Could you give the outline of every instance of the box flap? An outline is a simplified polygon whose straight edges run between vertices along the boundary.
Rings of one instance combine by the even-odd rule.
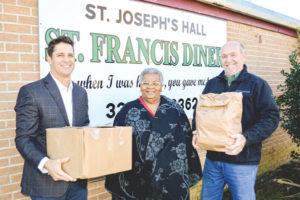
[[[82,129],[69,127],[63,128],[52,128],[46,130],[47,138],[47,154],[51,159],[55,159],[69,157],[70,161],[62,165],[63,170],[71,176],[76,178],[81,176],[80,172],[82,171],[82,167],[81,163],[83,159],[82,154],[83,156],[83,133]]]
[[[131,169],[132,161],[131,153],[132,153],[132,127],[106,127],[104,128],[97,128],[97,132],[95,129],[85,129],[85,161],[90,165],[86,168],[85,174],[87,174],[91,177],[96,177],[100,175],[104,175],[114,173]]]

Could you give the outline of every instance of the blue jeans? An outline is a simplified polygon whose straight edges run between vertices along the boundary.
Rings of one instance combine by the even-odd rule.
[[[202,200],[222,200],[224,188],[225,184],[227,184],[232,196],[232,200],[256,200],[255,194],[255,190],[254,188],[255,184],[258,165],[243,165],[227,163],[219,161],[214,161],[206,159],[204,167],[202,188],[201,197]]]
[[[87,200],[87,190],[86,185],[79,181],[75,181],[77,182],[71,182],[66,192],[63,196],[57,197],[41,197],[31,196],[31,199],[34,200]]]

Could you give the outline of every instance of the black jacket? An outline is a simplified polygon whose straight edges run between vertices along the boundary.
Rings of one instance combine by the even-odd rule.
[[[259,77],[247,72],[247,68],[244,64],[244,68],[236,79],[228,86],[224,71],[216,77],[208,81],[202,94],[212,93],[233,92],[242,92],[243,96],[243,103],[242,126],[243,134],[246,139],[246,144],[241,153],[235,156],[231,156],[221,152],[207,151],[207,159],[222,161],[231,163],[246,164],[258,164],[261,158],[262,141],[272,134],[278,126],[279,120],[279,111],[272,94],[271,88],[266,81]],[[193,128],[195,131],[195,116],[193,122]]]

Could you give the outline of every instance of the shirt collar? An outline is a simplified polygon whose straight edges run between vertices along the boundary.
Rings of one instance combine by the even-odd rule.
[[[242,71],[237,72],[236,74],[228,76],[225,76],[227,80],[234,80],[238,77],[241,72]]]
[[[247,74],[247,66],[244,64],[242,71],[241,70],[236,78],[237,81],[243,80]],[[225,73],[224,69],[217,77],[226,81],[227,81],[225,74]]]
[[[73,87],[73,84],[71,80],[70,83],[68,87],[65,86],[51,74],[51,71],[50,74],[57,85],[60,91],[62,90],[71,91],[72,91]]]

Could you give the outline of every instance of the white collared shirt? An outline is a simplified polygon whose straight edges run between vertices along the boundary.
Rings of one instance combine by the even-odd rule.
[[[59,81],[50,73],[56,84],[57,85],[60,92],[61,96],[63,100],[64,105],[68,119],[70,126],[72,126],[73,118],[73,108],[72,95],[73,85],[72,81],[70,82],[69,87],[64,86],[64,85]]]
[[[72,126],[73,118],[73,107],[72,96],[73,84],[74,83],[70,82],[69,87],[64,86],[60,81],[59,81],[50,73],[56,84],[57,85],[61,95],[64,105],[68,119],[70,126]],[[45,163],[50,159],[48,157],[44,157],[40,162],[38,166],[38,169],[43,173],[48,173],[48,172],[44,167]]]

